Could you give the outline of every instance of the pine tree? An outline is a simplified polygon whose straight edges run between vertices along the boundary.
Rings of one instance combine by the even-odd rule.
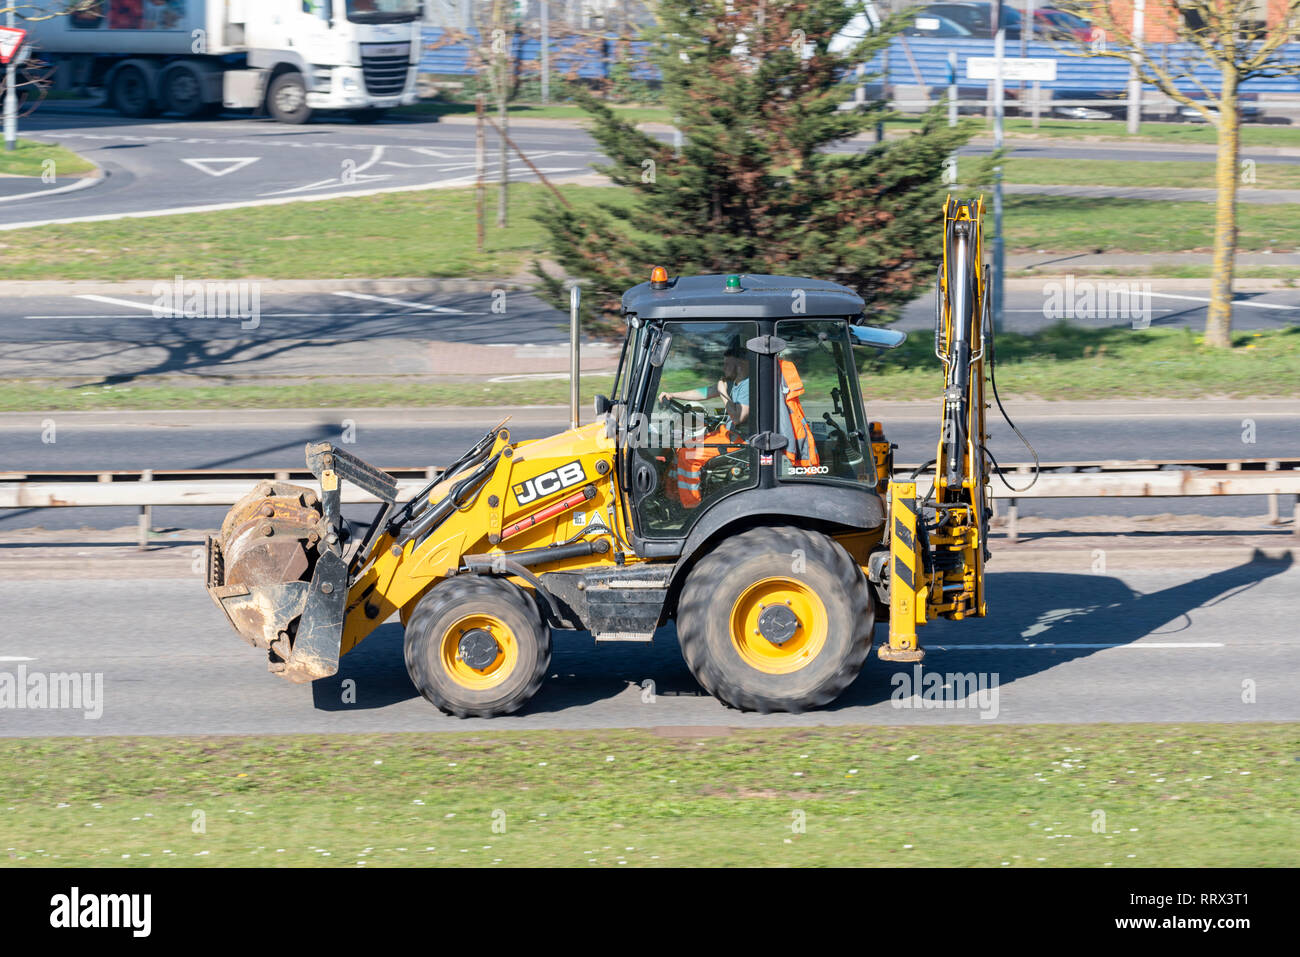
[[[828,48],[861,7],[843,0],[661,0],[649,55],[662,77],[664,96],[682,134],[681,149],[636,129],[594,98],[579,91],[574,96],[594,120],[592,134],[611,163],[598,169],[622,189],[618,200],[579,210],[553,204],[538,216],[550,234],[553,257],[569,275],[579,278],[605,315],[616,314],[622,291],[647,278],[652,265],[664,265],[671,275],[703,273],[782,273],[840,281],[863,295],[873,320],[889,320],[934,279],[940,245],[945,163],[974,131],[969,123],[949,129],[938,106],[923,116],[915,133],[852,152],[831,152],[828,147],[874,128],[889,112],[881,102],[850,110],[838,108],[853,95],[855,65],[869,60],[905,22],[898,17],[837,53]],[[535,264],[545,295],[559,305],[568,300],[561,283]],[[966,183],[984,175],[986,163],[972,161],[962,172]]]

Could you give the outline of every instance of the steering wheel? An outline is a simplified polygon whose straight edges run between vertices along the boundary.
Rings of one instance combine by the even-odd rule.
[[[684,415],[691,411],[691,407],[681,400],[673,398],[669,398],[660,400],[660,405],[676,413]]]

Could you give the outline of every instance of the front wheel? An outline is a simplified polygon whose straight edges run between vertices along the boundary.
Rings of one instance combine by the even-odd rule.
[[[550,629],[542,622],[537,605],[523,590],[499,578],[459,577],[440,582],[419,600],[405,628],[405,659],[410,677],[423,696],[442,710],[460,717],[487,717],[511,713],[522,707],[540,688],[551,659]]]
[[[685,660],[701,686],[726,704],[742,710],[798,712],[830,703],[857,678],[870,650],[875,612],[867,583],[858,566],[840,544],[822,534],[788,526],[752,529],[724,541],[690,571],[677,606],[677,632]]]
[[[279,75],[271,83],[267,96],[267,108],[272,117],[277,121],[290,124],[302,124],[309,121],[313,112],[307,104],[307,96],[304,79],[299,72],[287,72]]]

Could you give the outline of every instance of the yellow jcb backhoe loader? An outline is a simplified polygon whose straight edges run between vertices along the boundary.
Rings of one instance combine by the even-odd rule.
[[[587,631],[598,641],[647,641],[670,619],[689,667],[702,686],[730,706],[761,711],[798,711],[830,703],[857,677],[871,649],[877,619],[889,618],[888,640],[877,652],[888,661],[921,661],[916,628],[930,619],[982,617],[989,501],[984,398],[988,292],[981,245],[982,201],[947,201],[944,212],[943,263],[938,276],[935,349],[946,373],[933,487],[918,500],[916,478],[893,475],[891,442],[865,415],[853,348],[898,346],[903,334],[863,324],[864,301],[845,286],[820,280],[768,275],[669,276],[662,267],[621,299],[628,330],[611,395],[596,397],[597,421],[536,441],[513,442],[505,424],[493,429],[409,501],[398,504],[394,478],[330,444],[308,445],[307,460],[320,488],[265,482],[234,506],[208,547],[207,589],[237,632],[269,655],[270,671],[299,682],[333,675],[344,655],[396,613],[405,628],[405,661],[413,683],[437,707],[460,716],[490,716],[517,711],[539,690],[550,664],[552,628]],[[341,483],[352,482],[382,503],[367,531],[353,539],[340,507]]]

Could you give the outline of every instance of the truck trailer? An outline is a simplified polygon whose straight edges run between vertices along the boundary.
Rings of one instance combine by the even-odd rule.
[[[372,122],[388,109],[417,101],[416,78],[421,49],[420,0],[69,0],[48,0],[47,5],[20,6],[16,25],[26,29],[34,58],[54,90],[103,89],[107,104],[129,118],[168,113],[191,118],[219,112],[223,107],[263,110],[281,123],[305,123],[318,110],[344,111],[360,122]]]

